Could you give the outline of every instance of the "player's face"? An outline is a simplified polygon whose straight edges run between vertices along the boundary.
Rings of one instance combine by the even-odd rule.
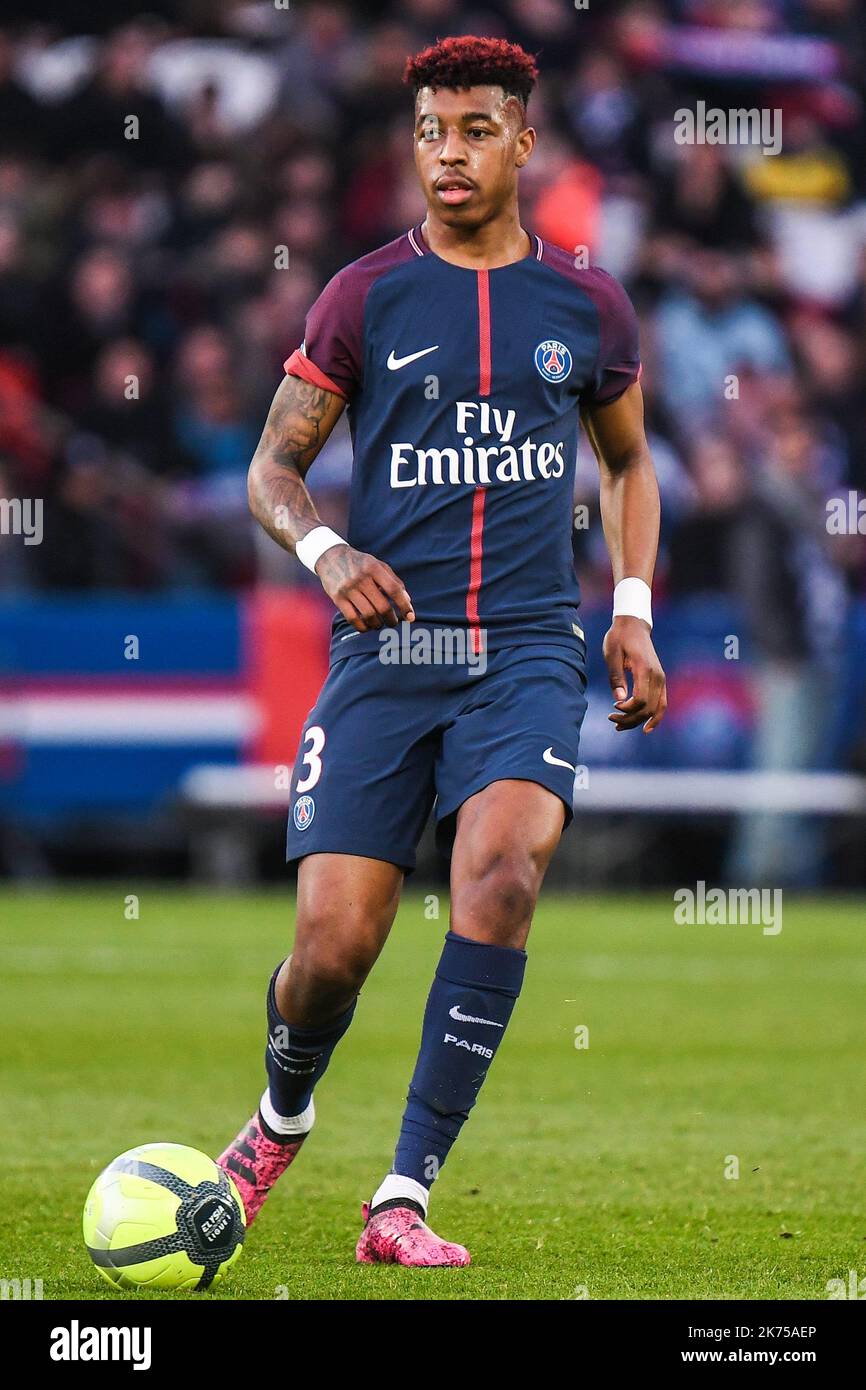
[[[477,86],[458,90],[422,88],[416,101],[415,163],[430,209],[449,226],[477,226],[488,220],[516,196],[518,171],[529,159],[535,140],[535,131],[525,126],[520,102],[497,86]]]

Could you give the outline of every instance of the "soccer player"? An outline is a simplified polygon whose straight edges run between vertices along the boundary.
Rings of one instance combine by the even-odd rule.
[[[295,948],[271,978],[267,999],[267,1085],[256,1114],[218,1160],[236,1181],[251,1221],[315,1122],[313,1093],[353,1018],[357,996],[389,933],[422,830],[435,800],[438,831],[452,838],[450,924],[423,1018],[420,1046],[391,1168],[365,1208],[356,1259],[415,1266],[468,1265],[468,1250],[440,1238],[426,1224],[429,1191],[477,1098],[522,989],[527,936],[544,873],[572,811],[573,785],[585,699],[585,645],[570,541],[579,411],[599,463],[602,519],[615,582],[612,623],[604,641],[616,730],[656,729],[665,711],[665,678],[652,644],[650,590],[658,539],[659,494],[643,428],[636,318],[625,292],[610,276],[524,230],[518,214],[518,179],[536,144],[526,113],[537,66],[524,50],[496,38],[445,38],[408,62],[406,76],[415,96],[414,160],[428,208],[424,222],[337,273],[307,315],[305,341],[289,357],[249,473],[250,509],[267,532],[316,574],[335,606],[329,675],[304,728],[292,779],[287,858],[299,861]],[[347,539],[321,525],[304,477],[346,407],[355,451]]]

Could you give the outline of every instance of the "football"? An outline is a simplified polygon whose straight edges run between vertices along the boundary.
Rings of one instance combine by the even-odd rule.
[[[101,1276],[120,1288],[186,1289],[204,1290],[215,1286],[239,1258],[245,1234],[244,1208],[232,1179],[209,1157],[193,1148],[171,1143],[151,1143],[127,1150],[106,1167],[91,1187],[84,1206],[83,1233],[87,1250]]]

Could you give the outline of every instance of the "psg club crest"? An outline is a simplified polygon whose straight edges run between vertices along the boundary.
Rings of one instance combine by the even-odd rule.
[[[302,795],[295,803],[293,814],[294,823],[297,831],[304,831],[311,825],[315,814],[315,803],[311,795]]]
[[[572,356],[568,348],[562,343],[556,340],[544,340],[536,347],[534,359],[537,370],[544,379],[554,383],[562,381],[569,376],[572,368]]]

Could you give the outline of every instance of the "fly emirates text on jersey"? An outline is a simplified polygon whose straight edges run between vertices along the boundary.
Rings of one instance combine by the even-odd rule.
[[[518,445],[511,443],[518,413],[513,409],[502,411],[486,402],[457,401],[456,406],[456,432],[462,439],[462,447],[434,447],[419,449],[412,442],[391,443],[390,483],[393,489],[436,484],[461,484],[484,485],[555,478],[562,476],[564,469],[564,441],[536,443],[529,435]],[[496,444],[482,445],[475,442],[475,434],[499,440]]]

